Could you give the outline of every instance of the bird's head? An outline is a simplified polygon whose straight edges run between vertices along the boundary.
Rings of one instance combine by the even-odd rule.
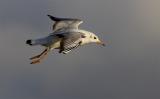
[[[90,42],[95,43],[100,45],[105,46],[105,43],[104,43],[100,40],[98,36],[92,33],[91,33],[89,37],[90,38]]]

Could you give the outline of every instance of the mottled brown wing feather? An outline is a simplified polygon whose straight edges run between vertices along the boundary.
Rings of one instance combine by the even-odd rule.
[[[82,41],[81,37],[83,36],[80,36],[84,34],[78,33],[69,33],[69,34],[64,36],[61,42],[61,46],[60,44],[61,48],[60,46],[60,51],[58,52],[66,54],[67,53],[73,49],[77,48],[81,43]]]

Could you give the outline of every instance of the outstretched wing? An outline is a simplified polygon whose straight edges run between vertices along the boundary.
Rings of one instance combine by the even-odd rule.
[[[53,24],[53,31],[55,31],[63,29],[71,29],[69,28],[74,29],[78,29],[79,25],[82,23],[83,23],[83,21],[79,19],[63,18],[59,18],[49,15],[47,16],[52,20],[56,22]]]
[[[66,54],[67,53],[71,51],[71,50],[77,48],[80,44],[81,46],[82,40],[82,38],[83,34],[77,32],[75,33],[71,32],[73,33],[61,34],[59,35],[63,35],[63,38],[60,44],[60,51],[58,52]]]

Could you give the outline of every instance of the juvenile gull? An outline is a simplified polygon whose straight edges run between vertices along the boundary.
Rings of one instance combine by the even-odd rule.
[[[54,21],[53,28],[53,34],[52,32],[49,36],[37,39],[31,39],[26,41],[26,44],[28,44],[32,46],[39,45],[41,45],[45,47],[45,49],[42,53],[31,58],[29,59],[33,62],[30,63],[33,64],[40,63],[41,61],[48,53],[49,52],[54,49],[59,49],[59,53],[67,54],[69,52],[73,49],[74,49],[82,45],[90,43],[95,43],[100,44],[104,46],[105,46],[105,44],[101,42],[97,36],[94,33],[84,30],[78,28],[81,23],[83,23],[83,21],[79,19],[64,18],[60,18],[54,17],[50,15],[48,15],[49,18]]]

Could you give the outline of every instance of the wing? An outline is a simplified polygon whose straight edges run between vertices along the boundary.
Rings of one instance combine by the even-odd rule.
[[[71,29],[69,28],[74,29],[78,29],[79,25],[82,23],[83,23],[83,21],[79,19],[63,18],[59,18],[49,15],[47,16],[52,20],[56,22],[53,24],[53,31],[55,31],[63,29]]]
[[[60,51],[58,52],[66,54],[71,51],[71,50],[76,48],[81,45],[82,41],[82,35],[84,34],[79,33],[75,33],[71,32],[73,33],[63,34],[59,34],[64,36],[63,37],[63,38],[60,45]]]

